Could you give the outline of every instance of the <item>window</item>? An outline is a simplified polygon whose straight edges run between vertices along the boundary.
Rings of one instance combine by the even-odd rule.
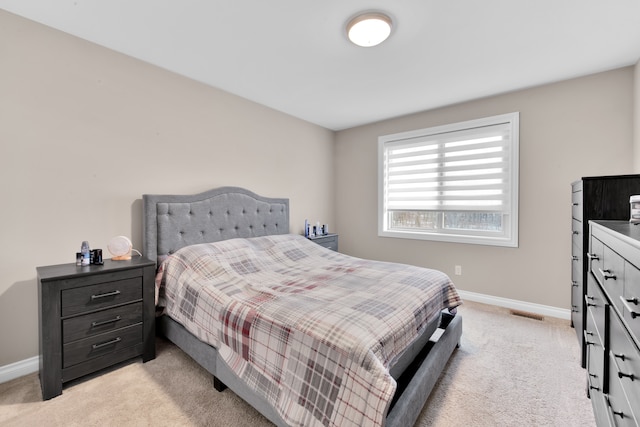
[[[481,119],[379,137],[379,236],[518,247],[518,180],[519,112]]]

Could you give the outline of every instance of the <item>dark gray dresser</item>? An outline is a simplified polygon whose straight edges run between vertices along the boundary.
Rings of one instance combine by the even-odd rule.
[[[40,354],[40,381],[44,400],[60,395],[64,383],[134,357],[142,356],[144,362],[155,358],[155,290],[154,282],[155,263],[140,256],[126,261],[105,260],[104,265],[77,266],[73,264],[66,264],[38,267],[39,338]]]
[[[572,245],[571,268],[571,319],[582,350],[581,366],[586,367],[586,349],[584,343],[584,327],[586,320],[585,297],[588,266],[587,252],[588,248],[589,220],[628,220],[630,215],[629,197],[640,193],[640,175],[620,175],[616,176],[584,177],[572,184]]]
[[[591,398],[596,420],[598,426],[640,426],[640,225],[631,224],[626,221],[591,221],[589,240],[589,268],[585,298],[587,313],[584,340],[587,350],[586,354],[588,391]]]

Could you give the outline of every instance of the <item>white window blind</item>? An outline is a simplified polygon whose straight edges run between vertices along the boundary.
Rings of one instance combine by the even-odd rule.
[[[484,127],[389,142],[385,146],[385,155],[386,197],[388,210],[462,210],[505,211],[510,208],[510,169],[509,165],[510,133],[510,126],[506,124],[499,124]]]
[[[492,244],[503,246],[517,246],[519,119],[518,112],[498,116],[379,137],[379,234],[383,236],[427,239],[469,243]]]

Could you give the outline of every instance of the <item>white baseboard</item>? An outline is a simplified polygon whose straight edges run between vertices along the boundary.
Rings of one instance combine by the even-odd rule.
[[[571,320],[571,312],[569,309],[565,309],[533,303],[499,297],[471,292],[458,289],[458,293],[463,300],[467,299],[468,300],[501,307],[529,312],[545,316],[553,317],[566,320]]]
[[[35,356],[30,358],[7,365],[0,367],[0,383],[4,383],[17,378],[39,371],[39,356]]]
[[[570,310],[564,309],[516,300],[509,299],[471,292],[457,289],[462,299],[472,301],[513,309],[525,311],[541,315],[570,320]],[[0,367],[0,384],[22,376],[37,372],[39,368],[39,356],[34,357]]]

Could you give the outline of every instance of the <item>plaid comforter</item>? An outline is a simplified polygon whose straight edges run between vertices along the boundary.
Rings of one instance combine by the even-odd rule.
[[[273,405],[284,420],[292,426],[382,426],[397,384],[389,374],[389,368],[441,310],[459,305],[461,301],[450,279],[439,271],[399,264],[358,259],[326,249],[298,235],[278,235],[246,239],[235,239],[183,248],[161,264],[161,303],[168,314],[200,339],[216,347],[220,355],[238,377]]]

